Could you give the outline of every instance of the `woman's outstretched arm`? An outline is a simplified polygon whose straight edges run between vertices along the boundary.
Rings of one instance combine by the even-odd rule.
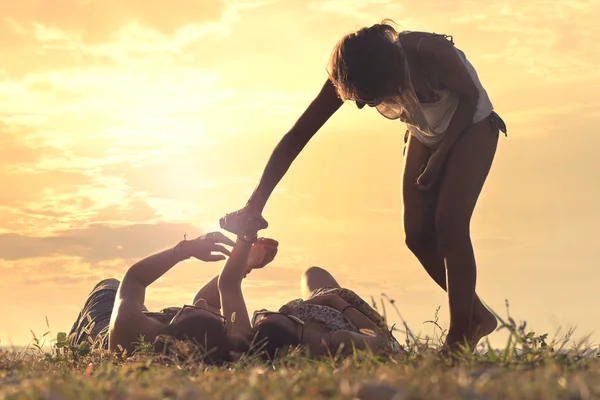
[[[336,90],[331,81],[327,80],[317,96],[289,131],[281,140],[274,150],[267,163],[258,185],[248,202],[250,206],[261,212],[274,189],[283,177],[293,162],[309,141],[325,123],[341,106],[343,102],[338,96]]]
[[[319,93],[289,131],[283,137],[275,148],[266,165],[259,183],[244,208],[221,219],[221,227],[237,235],[254,235],[258,230],[266,228],[269,224],[260,216],[272,192],[288,170],[292,163],[310,140],[325,123],[341,106],[343,102],[338,96],[335,88],[331,81],[327,80]]]

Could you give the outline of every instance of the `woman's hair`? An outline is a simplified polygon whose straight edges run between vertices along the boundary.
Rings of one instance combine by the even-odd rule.
[[[210,364],[222,364],[231,361],[231,355],[232,345],[225,328],[220,320],[215,318],[195,315],[183,316],[167,327],[163,334],[159,335],[154,342],[153,347],[154,352],[169,356],[173,356],[185,361],[202,362]]]
[[[271,320],[267,318],[259,324],[253,328],[253,351],[260,354],[261,357],[273,361],[277,355],[290,349],[301,345],[301,340],[293,330],[286,326],[275,320]]]
[[[395,43],[397,32],[395,28],[391,26],[392,20],[385,20],[378,24],[363,28],[357,31],[346,35],[336,44],[331,55],[328,67],[329,78],[337,89],[338,94],[342,100],[354,100],[371,101],[382,96],[389,96],[395,93],[405,85],[405,55]]]

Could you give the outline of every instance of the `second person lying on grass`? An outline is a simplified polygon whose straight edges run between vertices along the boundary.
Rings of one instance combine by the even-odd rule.
[[[325,269],[318,267],[311,267],[302,274],[301,281],[302,298],[293,300],[283,306],[276,312],[265,310],[255,311],[253,318],[253,331],[255,343],[264,343],[264,353],[272,360],[278,352],[300,345],[306,348],[312,357],[331,354],[351,354],[355,349],[371,351],[380,354],[389,354],[402,352],[402,348],[387,327],[383,317],[365,301],[350,289],[342,288],[333,276]]]

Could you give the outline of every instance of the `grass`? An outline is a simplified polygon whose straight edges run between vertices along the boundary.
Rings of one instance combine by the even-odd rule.
[[[492,350],[487,342],[474,355],[463,351],[452,358],[439,358],[436,348],[443,337],[443,331],[432,338],[417,338],[405,324],[403,332],[406,354],[384,358],[365,353],[356,353],[351,357],[343,358],[334,356],[317,361],[307,359],[299,350],[273,363],[264,363],[253,357],[246,357],[226,367],[213,367],[157,357],[149,353],[147,346],[140,346],[136,354],[126,360],[104,351],[90,351],[89,347],[71,348],[65,343],[65,334],[59,334],[47,344],[49,333],[33,339],[32,345],[22,351],[10,350],[0,351],[0,398],[15,399],[229,399],[243,400],[274,399],[348,399],[355,398],[384,400],[393,399],[581,399],[600,398],[600,360],[595,347],[572,341],[572,330],[562,338],[549,341],[547,336],[527,331],[525,322],[518,324],[510,317],[501,320],[500,328],[510,332],[505,348]],[[432,323],[437,327],[437,318]]]

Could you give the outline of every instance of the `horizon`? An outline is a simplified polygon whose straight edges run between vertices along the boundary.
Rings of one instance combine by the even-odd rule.
[[[1,5],[0,37],[5,45],[0,51],[0,160],[0,270],[4,276],[0,283],[0,343],[27,344],[33,332],[45,332],[46,316],[53,332],[68,332],[92,287],[101,279],[122,276],[135,261],[189,238],[218,229],[220,217],[245,205],[274,147],[316,95],[327,77],[325,67],[334,43],[350,31],[391,17],[400,29],[449,34],[473,64],[496,109],[508,126],[508,138],[501,134],[495,160],[471,223],[478,270],[477,293],[502,317],[508,299],[513,319],[526,320],[531,331],[553,335],[559,327],[577,327],[576,338],[591,334],[591,342],[598,342],[600,311],[581,294],[597,291],[599,249],[595,235],[600,224],[599,148],[600,102],[593,95],[600,87],[600,54],[596,47],[600,1],[536,1],[525,6],[516,0],[436,2],[373,0],[357,2],[326,0],[293,3],[280,0],[214,0],[145,4],[130,0],[98,4],[66,0],[47,8],[29,0]],[[441,326],[449,324],[446,294],[436,286],[404,244],[400,190],[404,125],[348,102],[332,117],[295,161],[267,204],[264,215],[271,226],[258,234],[279,240],[279,254],[272,264],[248,277],[243,286],[249,309],[273,308],[300,296],[299,275],[313,264],[329,269],[340,283],[368,300],[386,294],[393,298],[408,326],[425,333],[439,305]],[[152,310],[189,301],[201,285],[218,273],[222,264],[184,261],[147,289],[147,307]],[[494,347],[502,346],[506,334],[500,331],[489,336]]]

